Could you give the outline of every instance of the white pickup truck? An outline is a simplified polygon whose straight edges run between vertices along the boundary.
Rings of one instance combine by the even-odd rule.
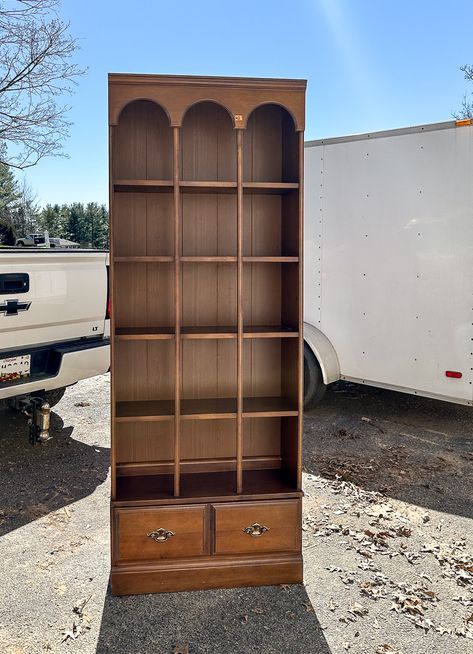
[[[109,368],[109,332],[108,251],[74,250],[1,248],[0,253],[0,402],[26,412],[30,417],[39,440],[47,440],[47,418],[39,415],[41,406],[44,414],[60,400],[66,388],[79,380],[105,373]]]

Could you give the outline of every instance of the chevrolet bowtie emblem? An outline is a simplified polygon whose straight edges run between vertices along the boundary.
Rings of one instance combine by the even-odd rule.
[[[27,311],[32,303],[30,302],[22,302],[16,299],[8,300],[2,304],[0,304],[0,313],[2,313],[6,316],[11,316],[18,315],[18,311]]]

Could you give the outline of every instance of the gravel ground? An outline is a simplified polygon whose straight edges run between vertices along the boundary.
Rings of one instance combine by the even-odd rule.
[[[473,464],[472,412],[469,408],[352,384],[338,384],[331,389],[318,411],[306,416],[304,442],[306,479],[303,522],[306,588],[331,651],[335,653],[366,654],[370,653],[465,654],[473,651],[473,541],[472,518]]]
[[[0,413],[0,654],[26,654],[66,652],[110,654],[248,653],[373,654],[466,654],[473,651],[472,536],[472,409],[346,384],[332,386],[319,410],[305,417],[305,478],[304,545],[306,585],[113,598],[108,589],[109,555],[108,464],[109,454],[108,375],[82,382],[69,389],[53,414],[53,438],[45,446],[29,447],[24,417]]]

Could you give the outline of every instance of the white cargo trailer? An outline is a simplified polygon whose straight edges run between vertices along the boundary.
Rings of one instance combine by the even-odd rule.
[[[307,142],[305,150],[305,398],[307,408],[313,407],[322,395],[326,384],[341,379],[468,405],[473,405],[473,128],[470,121],[449,122],[374,133]]]

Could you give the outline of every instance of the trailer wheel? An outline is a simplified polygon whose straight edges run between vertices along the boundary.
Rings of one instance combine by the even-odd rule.
[[[327,387],[323,380],[322,372],[319,364],[315,356],[309,346],[304,342],[304,406],[305,410],[312,410],[319,404],[323,397]]]

